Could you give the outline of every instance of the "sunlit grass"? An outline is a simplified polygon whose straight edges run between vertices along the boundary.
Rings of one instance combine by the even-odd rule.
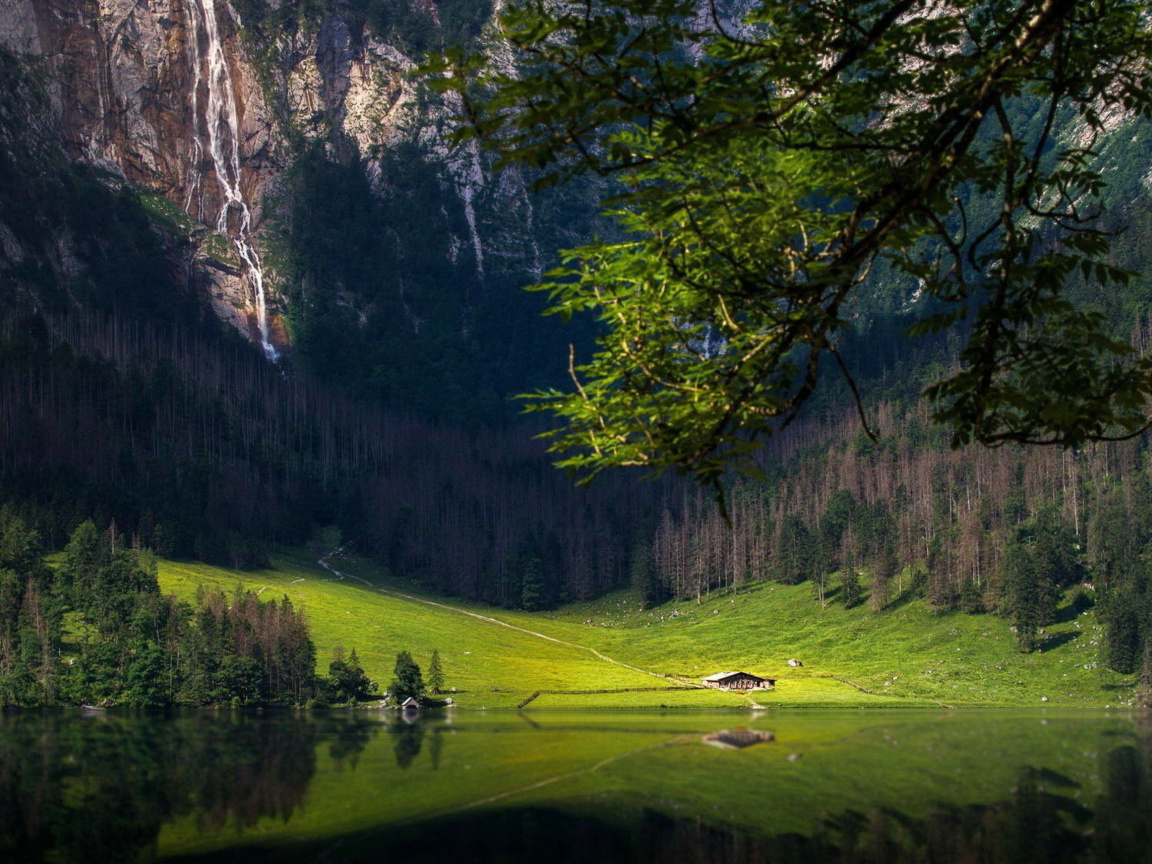
[[[277,557],[269,568],[246,574],[199,564],[161,562],[159,577],[163,590],[191,599],[201,584],[230,592],[239,585],[259,593],[263,600],[287,596],[295,606],[304,608],[318,650],[318,670],[324,673],[337,645],[349,652],[355,648],[368,676],[386,688],[391,679],[397,652],[409,649],[418,663],[426,666],[433,650],[439,650],[451,696],[468,707],[513,707],[537,689],[621,689],[662,685],[660,679],[605,662],[581,647],[564,645],[444,609],[381,594],[355,581],[333,581],[330,573],[296,559]]]
[[[517,612],[423,594],[417,585],[391,580],[373,563],[357,558],[334,559],[337,568],[389,591],[412,595],[416,600],[390,595],[356,580],[337,581],[300,552],[275,557],[271,568],[246,574],[197,564],[161,562],[161,587],[190,598],[201,583],[230,591],[240,584],[267,599],[284,595],[306,610],[318,649],[318,670],[325,671],[336,646],[356,649],[369,676],[386,688],[398,650],[409,650],[422,665],[439,649],[453,697],[464,707],[515,708],[540,691],[526,706],[530,710],[563,707],[675,707],[985,705],[1100,706],[1126,704],[1132,699],[1132,681],[1097,666],[1102,628],[1091,611],[1075,616],[1062,609],[1061,622],[1046,629],[1046,650],[1024,655],[1017,650],[1008,621],[991,615],[933,614],[922,599],[911,598],[882,612],[816,603],[810,587],[760,583],[727,593],[645,609],[628,590],[545,614]],[[684,689],[678,692],[652,689],[694,683],[710,673],[736,668],[778,680],[777,689],[746,694]],[[803,667],[788,667],[788,658],[799,658]],[[467,611],[511,626],[468,616]]]

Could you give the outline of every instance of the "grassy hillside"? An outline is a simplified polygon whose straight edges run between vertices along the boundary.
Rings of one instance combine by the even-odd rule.
[[[324,672],[335,648],[356,649],[369,676],[386,687],[397,651],[408,649],[422,665],[438,650],[457,703],[469,708],[656,707],[723,707],[831,705],[857,706],[956,705],[1037,705],[1067,706],[1121,706],[1133,701],[1135,681],[1097,666],[1101,629],[1092,610],[1078,615],[1064,606],[1058,623],[1046,629],[1043,651],[1019,654],[1007,621],[987,615],[932,614],[921,599],[910,599],[884,612],[820,605],[812,599],[811,587],[762,583],[695,602],[673,602],[645,611],[629,591],[551,613],[510,612],[424,595],[402,583],[384,581],[371,563],[353,558],[332,559],[342,579],[300,555],[282,555],[267,569],[246,574],[202,565],[164,562],[159,570],[162,590],[190,597],[202,583],[230,590],[239,584],[271,596],[285,595],[306,610],[318,649],[319,671]],[[740,669],[779,679],[776,691],[748,695],[701,690],[684,684],[725,669]],[[800,658],[803,668],[788,668],[787,659]]]

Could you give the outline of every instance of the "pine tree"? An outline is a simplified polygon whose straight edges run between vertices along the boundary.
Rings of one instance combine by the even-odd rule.
[[[521,597],[521,607],[528,611],[534,611],[542,607],[542,601],[543,579],[541,569],[541,561],[537,558],[530,558],[525,564],[523,574]]]
[[[849,569],[843,572],[840,577],[841,589],[841,594],[845,608],[853,608],[859,605],[863,600],[863,592],[859,577],[855,570]]]
[[[1111,589],[1101,616],[1106,626],[1104,645],[1105,661],[1110,668],[1123,674],[1132,674],[1139,669],[1146,652],[1146,641],[1152,646],[1152,639],[1147,639],[1145,632],[1148,626],[1147,603],[1135,579]]]
[[[390,688],[393,695],[399,702],[409,697],[419,698],[425,690],[421,670],[407,650],[400,652],[397,656],[394,671],[394,679]]]
[[[1061,531],[1053,511],[1047,510],[1021,524],[1008,544],[1005,552],[1004,589],[1005,604],[1016,628],[1018,649],[1026,653],[1039,648],[1037,631],[1054,620],[1061,586],[1069,584],[1078,576],[1077,563],[1072,552],[1070,539]]]
[[[428,677],[428,686],[433,694],[440,694],[444,686],[444,677],[440,657],[438,650],[434,650],[430,661]]]
[[[649,609],[663,601],[663,587],[660,582],[654,564],[651,544],[643,543],[637,543],[633,550],[630,563],[630,578],[633,588],[639,593],[644,607]]]

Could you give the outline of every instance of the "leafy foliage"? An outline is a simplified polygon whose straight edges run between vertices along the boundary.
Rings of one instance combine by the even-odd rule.
[[[12,704],[32,704],[51,701],[55,697],[56,675],[55,660],[59,648],[64,607],[55,591],[57,587],[53,574],[42,562],[39,536],[8,508],[0,509],[0,707]]]
[[[361,665],[355,648],[345,661],[342,649],[337,649],[335,659],[329,664],[328,677],[328,685],[331,691],[331,700],[337,702],[352,702],[368,698],[374,687]]]
[[[1071,584],[1079,574],[1072,547],[1072,540],[1062,528],[1056,514],[1048,510],[1019,526],[1007,547],[1005,557],[1005,584],[1004,588],[1006,607],[1016,629],[1017,646],[1026,653],[1038,647],[1037,630],[1052,622],[1062,588]]]
[[[502,17],[503,35],[517,50],[517,72],[456,52],[427,68],[464,99],[466,131],[501,152],[503,163],[537,167],[548,185],[588,172],[619,178],[620,190],[610,211],[629,237],[578,248],[544,285],[559,317],[594,314],[603,327],[597,353],[571,370],[576,392],[544,391],[535,404],[567,421],[553,442],[566,466],[593,474],[612,464],[676,469],[716,486],[729,466],[753,472],[756,442],[791,422],[815,390],[828,360],[848,376],[840,347],[860,308],[861,287],[874,268],[898,274],[925,300],[914,336],[963,326],[959,366],[942,374],[926,391],[956,445],[1013,441],[1070,445],[1133,434],[1146,427],[1145,399],[1152,390],[1152,363],[1112,336],[1102,315],[1079,308],[1063,294],[1074,275],[1100,287],[1122,286],[1130,275],[1107,261],[1107,239],[1096,221],[1104,182],[1092,161],[1105,110],[1148,116],[1151,42],[1140,3],[977,0],[933,8],[918,0],[806,4],[761,0],[740,20],[684,0],[610,0],[513,6]],[[1074,142],[1056,137],[1057,125],[1073,120],[1084,133]]]
[[[397,654],[394,670],[394,678],[390,687],[391,693],[396,700],[401,702],[409,697],[418,699],[423,696],[425,687],[420,667],[413,659],[411,653],[405,650]]]
[[[101,533],[89,519],[75,530],[55,572],[42,563],[38,536],[9,510],[0,511],[0,705],[130,704],[157,709],[174,705],[300,703],[312,698],[315,654],[306,623],[287,598],[262,604],[252,592],[237,590],[230,599],[219,591],[200,592],[195,606],[160,594],[153,556],[128,548],[113,526]]]

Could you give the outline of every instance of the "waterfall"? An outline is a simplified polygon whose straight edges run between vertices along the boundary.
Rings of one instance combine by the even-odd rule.
[[[222,194],[222,203],[215,220],[217,231],[233,240],[252,289],[261,344],[268,359],[275,361],[279,355],[271,343],[261,260],[251,238],[251,214],[241,189],[240,146],[240,131],[234,84],[219,32],[216,0],[191,0],[188,14],[193,84],[191,99],[194,132],[186,209],[193,218],[203,220],[202,164],[206,150],[211,159]],[[206,103],[201,107],[201,86],[206,90]]]
[[[483,170],[481,165],[479,145],[473,139],[470,143],[468,154],[470,158],[468,165],[463,172],[463,181],[458,186],[464,205],[464,210],[476,261],[477,275],[482,283],[484,279],[484,254],[473,203],[474,192],[483,186],[484,182]]]

